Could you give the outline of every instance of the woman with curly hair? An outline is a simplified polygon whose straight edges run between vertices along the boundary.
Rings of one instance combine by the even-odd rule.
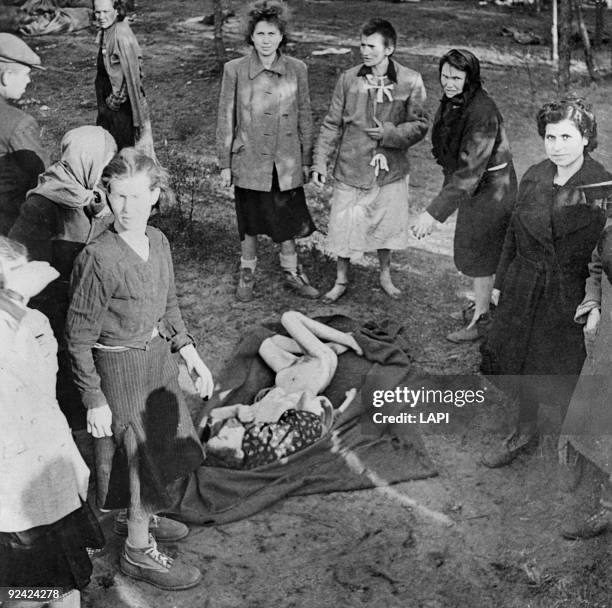
[[[609,180],[611,176],[600,163],[592,159],[588,153],[597,147],[597,127],[594,114],[583,101],[573,99],[545,104],[537,113],[537,129],[544,142],[547,159],[531,167],[521,179],[517,202],[505,240],[494,286],[493,297],[498,300],[497,313],[482,349],[482,370],[485,374],[504,375],[493,380],[518,399],[519,410],[518,423],[512,434],[485,456],[484,464],[490,467],[505,466],[521,452],[538,442],[537,419],[539,402],[557,406],[565,413],[585,358],[582,327],[573,321],[576,309],[583,297],[591,256],[605,223],[605,202],[596,191],[582,186]]]
[[[103,127],[113,135],[119,149],[136,145],[154,158],[152,133],[148,106],[142,85],[141,61],[142,57],[140,47],[129,25],[125,19],[127,12],[127,3],[123,0],[93,0],[94,17],[99,28],[99,48],[95,86],[98,109],[97,125]]]
[[[280,262],[286,285],[304,297],[316,298],[320,294],[309,282],[298,261],[294,239],[308,236],[316,229],[306,205],[303,184],[307,180],[312,158],[312,142],[313,132],[306,64],[283,53],[288,23],[284,5],[274,0],[260,0],[249,7],[246,16],[246,41],[253,49],[249,55],[230,61],[225,65],[220,95],[217,131],[217,150],[222,182],[226,187],[234,185],[237,221],[241,245],[240,276],[236,295],[238,300],[246,302],[253,299],[254,275],[257,259],[257,234],[266,234],[280,245]]]

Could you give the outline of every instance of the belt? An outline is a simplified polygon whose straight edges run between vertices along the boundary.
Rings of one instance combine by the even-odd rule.
[[[117,346],[107,345],[96,342],[93,346],[93,348],[100,350],[116,352],[123,352],[128,350],[132,347],[122,346]],[[154,327],[151,333],[151,340],[159,336],[160,334],[158,328]]]

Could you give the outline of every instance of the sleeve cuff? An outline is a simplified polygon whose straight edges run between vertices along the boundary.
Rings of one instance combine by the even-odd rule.
[[[83,403],[87,409],[93,409],[109,405],[105,397],[101,391],[96,391],[94,392],[89,392],[82,395],[82,399]]]
[[[587,319],[586,318],[592,309],[600,309],[600,302],[593,300],[587,300],[589,301],[584,301],[577,307],[574,318],[574,321],[579,324],[585,324]]]

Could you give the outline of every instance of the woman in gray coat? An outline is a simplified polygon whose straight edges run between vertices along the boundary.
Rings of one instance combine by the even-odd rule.
[[[234,184],[237,220],[241,246],[240,276],[236,296],[241,301],[253,300],[254,274],[257,258],[257,234],[266,234],[280,245],[280,261],[286,285],[306,297],[316,298],[320,294],[310,283],[298,263],[294,239],[310,235],[316,229],[307,208],[303,188],[311,162],[313,130],[309,96],[306,65],[301,61],[280,53],[286,41],[287,20],[284,6],[277,1],[261,0],[251,5],[247,13],[246,42],[254,48],[249,55],[229,61],[225,66],[219,103],[217,134],[218,160],[223,184],[228,187]]]

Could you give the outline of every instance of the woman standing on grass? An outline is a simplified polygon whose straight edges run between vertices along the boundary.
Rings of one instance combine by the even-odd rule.
[[[298,261],[294,239],[308,236],[316,229],[307,208],[303,189],[311,163],[313,130],[306,65],[301,61],[283,54],[282,50],[286,43],[287,17],[284,5],[274,0],[261,0],[251,5],[247,13],[246,42],[254,48],[248,56],[230,61],[225,65],[219,103],[217,134],[218,160],[223,184],[227,187],[234,185],[238,230],[241,242],[240,276],[236,296],[242,302],[253,300],[254,276],[257,260],[257,234],[266,234],[280,245],[280,264],[283,271],[285,284],[302,296],[316,298],[320,294],[309,282]]]
[[[119,564],[123,573],[161,588],[172,590],[190,588],[202,578],[198,569],[174,559],[157,550],[156,540],[181,539],[188,531],[185,525],[153,515],[173,503],[172,483],[199,467],[203,459],[202,449],[178,384],[178,367],[170,352],[178,352],[197,377],[196,386],[203,397],[212,393],[212,377],[186,331],[178,306],[169,244],[162,232],[146,225],[152,208],[158,200],[165,175],[153,160],[133,148],[126,148],[117,155],[104,170],[102,178],[115,219],[113,227],[102,234],[84,249],[76,260],[71,281],[72,297],[66,324],[66,334],[76,382],[87,410],[87,430],[96,438],[95,461],[99,507],[109,509],[128,508],[127,539]]]
[[[468,50],[454,49],[444,54],[439,63],[440,82],[444,94],[436,115],[432,131],[433,154],[444,173],[444,183],[441,191],[420,216],[413,228],[414,236],[421,238],[429,234],[437,222],[444,222],[454,211],[458,210],[454,241],[454,259],[457,269],[473,279],[475,301],[472,314],[465,327],[448,335],[448,339],[454,342],[473,341],[482,336],[482,329],[489,320],[489,304],[497,265],[516,194],[516,177],[502,117],[496,105],[481,85],[479,60]]]
[[[537,129],[544,142],[547,159],[531,167],[521,179],[516,206],[506,237],[496,277],[493,297],[499,300],[496,315],[482,348],[482,373],[504,376],[494,381],[518,399],[519,415],[516,427],[511,435],[485,455],[483,462],[490,467],[499,467],[510,463],[519,454],[538,441],[537,417],[540,402],[558,406],[563,414],[567,407],[585,358],[585,350],[582,328],[573,320],[577,307],[583,297],[591,254],[600,236],[605,220],[604,202],[595,190],[583,186],[609,180],[612,176],[587,154],[597,147],[597,126],[593,112],[580,100],[575,99],[545,104],[537,113]]]
[[[99,48],[95,86],[98,109],[97,125],[101,126],[110,132],[115,139],[119,150],[125,147],[139,145],[150,157],[154,158],[152,133],[148,106],[142,85],[141,62],[142,54],[138,43],[129,25],[125,20],[127,9],[125,0],[93,0],[94,17],[99,28]]]

